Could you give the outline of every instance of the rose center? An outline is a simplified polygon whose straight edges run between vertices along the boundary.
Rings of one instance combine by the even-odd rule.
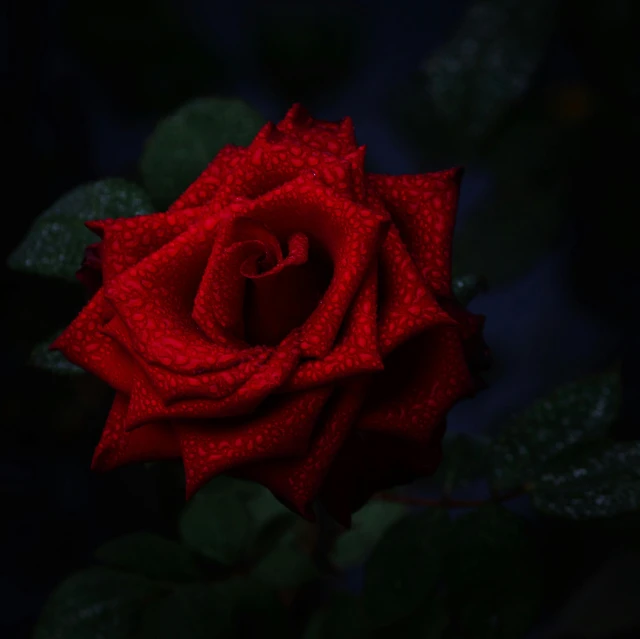
[[[247,278],[243,306],[244,340],[252,345],[277,345],[293,330],[302,325],[317,307],[330,282],[333,272],[332,263],[320,248],[304,234],[294,233],[287,240],[288,249],[278,256],[276,251],[266,251],[246,261],[240,272]]]

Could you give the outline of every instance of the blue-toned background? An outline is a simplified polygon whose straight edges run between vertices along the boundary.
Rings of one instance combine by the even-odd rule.
[[[119,14],[121,3],[10,2],[1,27],[8,46],[4,65],[7,123],[2,243],[6,255],[19,241],[34,218],[62,194],[79,183],[107,176],[135,177],[138,158],[158,119],[190,98],[215,93],[243,98],[270,120],[280,120],[294,99],[301,99],[317,118],[353,117],[359,142],[366,144],[372,171],[396,174],[446,168],[444,161],[467,164],[459,213],[459,229],[493,200],[497,179],[517,182],[517,177],[495,176],[510,160],[507,153],[498,165],[482,162],[482,151],[442,153],[428,143],[442,134],[442,128],[406,134],[413,125],[402,109],[404,102],[418,100],[421,62],[450,40],[470,3],[463,1],[423,1],[295,3],[242,0],[221,3],[192,0],[174,4],[176,26],[161,24],[155,36],[146,33],[144,4],[130,0],[131,24],[123,26]],[[496,359],[489,390],[456,408],[449,423],[453,431],[485,432],[504,416],[557,385],[622,359],[624,379],[624,417],[619,432],[632,437],[639,434],[633,400],[638,387],[637,293],[634,254],[620,236],[638,238],[631,164],[635,156],[637,83],[626,73],[636,54],[624,40],[631,22],[633,2],[609,1],[605,12],[597,3],[558,2],[558,13],[536,70],[522,78],[529,88],[513,100],[506,122],[527,123],[529,102],[547,104],[534,116],[544,132],[547,118],[568,134],[573,160],[557,167],[553,151],[539,163],[553,171],[566,196],[561,203],[566,217],[560,229],[514,276],[489,282],[489,290],[472,301],[470,309],[487,316],[486,337]],[[145,527],[163,530],[167,498],[142,468],[129,468],[99,477],[88,470],[107,398],[92,381],[58,380],[23,366],[32,344],[69,320],[82,302],[80,290],[3,270],[4,302],[2,443],[0,465],[5,519],[0,552],[0,636],[25,637],[52,587],[75,568],[83,567],[97,545],[116,534]],[[580,549],[567,547],[567,568],[546,621],[553,628],[569,598],[599,567],[611,549],[588,539]],[[287,52],[308,45],[305,33],[292,33],[298,24],[315,26],[327,38],[293,63]],[[516,164],[529,153],[527,136],[510,148]],[[510,12],[524,10],[516,3],[503,2]],[[511,218],[517,221],[521,211],[514,206]],[[542,198],[540,208],[557,205]],[[616,231],[605,237],[603,225]],[[526,514],[526,504],[513,504]]]

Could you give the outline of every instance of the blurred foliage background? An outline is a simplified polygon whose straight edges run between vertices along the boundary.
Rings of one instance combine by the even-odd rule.
[[[638,637],[639,633],[640,549],[639,406],[640,319],[635,161],[638,137],[638,4],[632,0],[509,0],[296,2],[292,0],[220,2],[44,0],[32,4],[7,2],[1,22],[8,46],[3,65],[7,135],[3,255],[13,254],[2,272],[5,329],[1,373],[3,432],[0,471],[5,517],[0,578],[0,635],[49,639],[144,637],[373,637],[384,636],[469,639]],[[238,482],[215,481],[185,509],[179,468],[166,464],[124,468],[104,476],[89,473],[89,462],[112,398],[100,382],[61,365],[38,346],[72,318],[85,300],[79,286],[63,279],[39,278],[29,255],[41,255],[51,219],[77,223],[98,189],[108,197],[111,181],[68,193],[80,185],[114,177],[134,183],[124,203],[109,199],[110,210],[160,208],[207,163],[204,156],[178,165],[167,148],[187,155],[194,136],[213,154],[221,142],[220,123],[241,142],[263,118],[276,120],[298,99],[321,118],[354,117],[360,142],[367,144],[370,171],[410,174],[455,165],[466,166],[455,250],[456,292],[472,309],[487,315],[487,340],[496,354],[488,391],[453,412],[444,465],[436,477],[370,503],[347,534],[325,519],[318,528],[293,519],[262,491]],[[211,96],[232,97],[225,110]],[[73,233],[64,242],[85,242]]]

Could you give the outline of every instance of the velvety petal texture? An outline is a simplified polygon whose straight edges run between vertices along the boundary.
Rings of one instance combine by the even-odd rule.
[[[78,278],[92,290],[93,298],[54,344],[69,360],[105,380],[117,392],[92,467],[105,471],[126,463],[176,457],[184,461],[188,497],[217,474],[224,473],[262,483],[293,510],[312,520],[314,504],[321,501],[337,520],[348,526],[352,515],[373,493],[436,471],[447,413],[458,400],[473,395],[484,384],[478,373],[488,365],[488,352],[481,335],[484,318],[468,313],[451,295],[451,248],[461,171],[457,169],[411,176],[370,175],[364,171],[365,147],[357,145],[352,121],[327,122],[314,119],[301,105],[295,105],[278,125],[267,124],[247,148],[224,146],[202,174],[166,212],[88,223],[101,240],[88,247]]]

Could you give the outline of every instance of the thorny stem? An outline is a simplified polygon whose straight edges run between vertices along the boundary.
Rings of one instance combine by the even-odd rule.
[[[413,506],[432,507],[455,508],[469,508],[478,507],[490,503],[501,503],[518,497],[526,493],[529,488],[527,485],[493,497],[489,499],[477,500],[460,500],[452,499],[446,496],[438,499],[409,497],[385,492],[377,494],[374,498],[381,501],[394,502]]]

